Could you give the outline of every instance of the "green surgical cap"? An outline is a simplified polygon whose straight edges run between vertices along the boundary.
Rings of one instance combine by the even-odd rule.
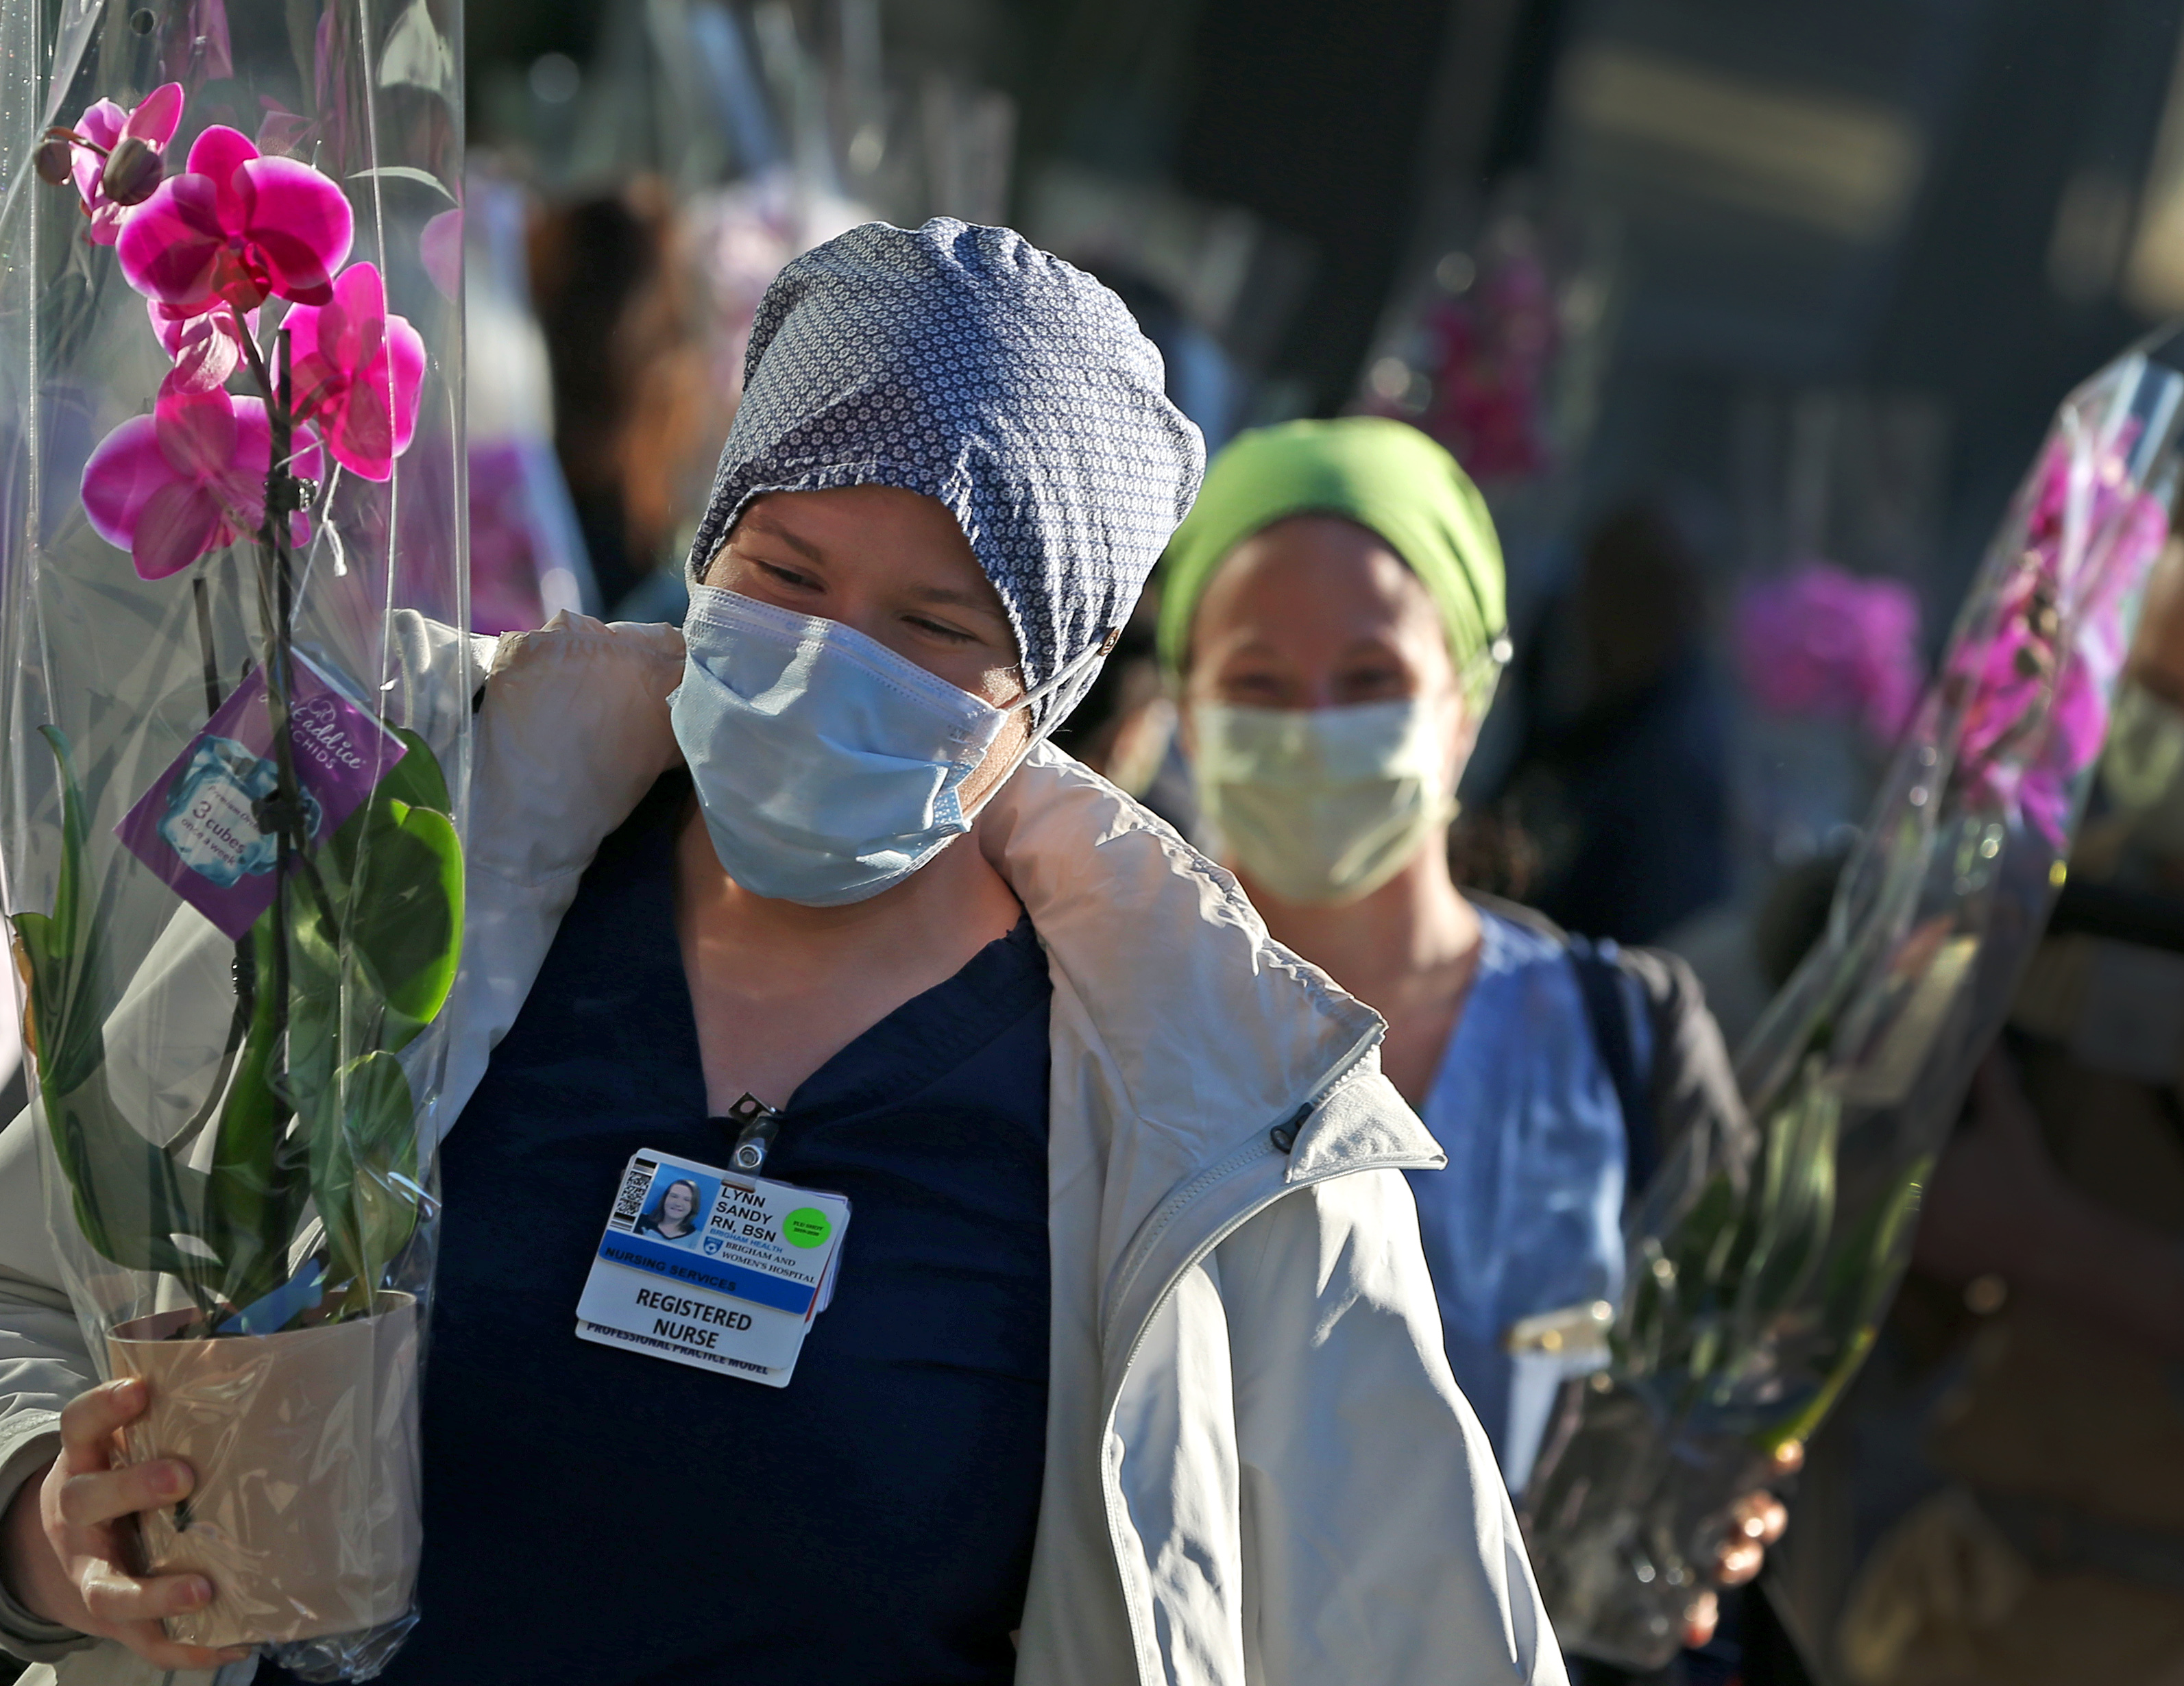
[[[1412,426],[1385,418],[1355,417],[1327,421],[1303,420],[1243,433],[1212,459],[1197,499],[1167,546],[1157,576],[1162,585],[1157,640],[1162,661],[1172,675],[1181,675],[1196,609],[1222,562],[1247,537],[1281,520],[1303,513],[1346,517],[1378,534],[1418,576],[1441,611],[1458,673],[1477,674],[1505,632],[1505,573],[1493,520],[1476,486],[1446,450]]]

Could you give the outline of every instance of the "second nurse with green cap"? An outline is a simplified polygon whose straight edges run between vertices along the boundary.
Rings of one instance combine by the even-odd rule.
[[[1446,1169],[1409,1172],[1453,1372],[1490,1437],[1512,1491],[1521,1497],[1563,1382],[1604,1360],[1606,1322],[1623,1289],[1624,1204],[1689,1131],[1747,1131],[1718,1032],[1687,971],[1669,957],[1572,939],[1529,911],[1462,892],[1449,865],[1454,793],[1506,658],[1503,560],[1485,500],[1448,452],[1416,430],[1390,420],[1304,421],[1245,434],[1220,454],[1162,560],[1160,650],[1182,699],[1184,738],[1215,851],[1235,871],[1277,940],[1317,965],[1387,1019],[1383,1068],[1447,1153]],[[1758,1495],[1724,1569],[1741,1579],[1780,1525],[1780,1507]],[[1692,1639],[1712,1626],[1709,1599],[1693,1609]]]

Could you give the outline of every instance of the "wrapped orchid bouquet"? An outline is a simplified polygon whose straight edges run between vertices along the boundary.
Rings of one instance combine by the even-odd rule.
[[[1643,1670],[1667,1662],[1736,1496],[1762,1483],[1777,1449],[1812,1433],[1857,1372],[1903,1272],[1915,1226],[1919,1194],[2043,928],[2108,727],[2109,709],[2146,581],[2167,539],[2176,487],[2184,345],[2163,340],[2126,353],[2070,396],[2004,519],[1838,891],[1825,932],[1740,1052],[1739,1082],[1760,1138],[1756,1163],[1730,1159],[1714,1141],[1691,1139],[1641,1195],[1629,1226],[1629,1286],[1611,1337],[1609,1367],[1574,1388],[1525,1495],[1529,1542],[1547,1607],[1567,1649]]]
[[[143,10],[0,0],[0,614],[8,776],[0,792],[0,881],[26,1004],[25,1030],[53,1252],[100,1372],[143,1376],[152,1405],[126,1434],[130,1457],[182,1456],[198,1473],[189,1500],[145,1519],[145,1567],[204,1572],[215,1600],[170,1628],[193,1644],[263,1645],[306,1678],[369,1678],[409,1630],[418,1546],[416,1395],[434,1216],[433,1118],[462,927],[470,682],[460,475],[460,15],[448,0],[378,8],[340,0],[233,14],[218,0]]]

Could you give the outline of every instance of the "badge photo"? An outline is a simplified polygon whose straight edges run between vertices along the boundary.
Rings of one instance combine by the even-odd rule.
[[[655,1171],[644,1209],[635,1221],[634,1233],[660,1241],[694,1248],[699,1244],[720,1191],[718,1178],[708,1177],[683,1165],[662,1166]]]

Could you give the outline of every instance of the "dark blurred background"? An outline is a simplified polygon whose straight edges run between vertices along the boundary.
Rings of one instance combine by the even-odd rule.
[[[2184,302],[2184,103],[2176,103],[2179,0],[1355,0],[1340,8],[1286,0],[471,0],[468,58],[473,144],[473,438],[551,430],[557,515],[541,538],[536,489],[500,501],[533,536],[503,543],[482,508],[476,537],[481,623],[519,623],[567,602],[637,616],[678,613],[677,570],[733,400],[750,309],[780,261],[861,218],[1005,220],[1114,284],[1167,352],[1173,392],[1217,443],[1243,425],[1362,409],[1407,417],[1446,442],[1488,491],[1508,550],[1516,661],[1467,784],[1477,877],[1606,935],[1678,943],[1709,971],[1733,1034],[1765,991],[1749,932],[1785,875],[1824,873],[1858,825],[1895,726],[1887,697],[1916,684],[2048,417],[2068,387]],[[1074,737],[1089,753],[1148,693],[1118,671]],[[1769,681],[1801,662],[1824,669],[1802,690]],[[481,499],[525,477],[485,464]]]
[[[1453,253],[1444,281],[1474,275],[1496,213],[1520,214],[1551,241],[1555,310],[1586,362],[1580,415],[1557,415],[1564,509],[1594,510],[1633,492],[1685,502],[1709,566],[1765,566],[1802,546],[1908,575],[1945,609],[2059,390],[2171,304],[2184,283],[2184,248],[2169,237],[2181,133],[2164,137],[2180,9],[2167,0],[1836,0],[1827,5],[1765,0],[1352,0],[1338,12],[1301,0],[844,0],[740,7],[708,0],[472,0],[467,10],[473,140],[503,152],[552,198],[618,188],[647,169],[687,192],[782,162],[810,166],[822,129],[837,189],[881,214],[995,214],[1156,281],[1244,367],[1252,389],[1239,415],[1335,412],[1371,389],[1376,352],[1401,350],[1392,313]],[[749,84],[769,103],[766,141],[743,150],[722,53],[673,51],[715,14],[733,21]],[[649,109],[604,123],[597,107],[640,89]],[[714,127],[727,132],[697,161],[666,155]]]

